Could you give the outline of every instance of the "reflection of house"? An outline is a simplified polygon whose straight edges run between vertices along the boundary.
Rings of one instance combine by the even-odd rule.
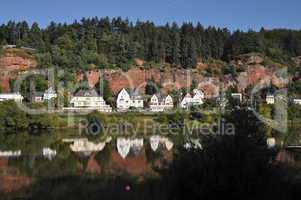
[[[8,101],[13,100],[17,102],[22,102],[23,98],[23,96],[21,94],[17,93],[2,93],[4,94],[0,94],[0,101]]]
[[[165,110],[172,109],[174,105],[173,104],[173,100],[171,96],[169,95],[165,97],[158,95],[154,95],[151,97],[150,104],[150,110],[153,112],[163,112]]]
[[[135,108],[143,108],[144,105],[142,96],[141,96],[137,94],[128,94],[130,93],[126,91],[128,90],[122,89],[120,93],[118,94],[117,101],[117,109],[120,111],[125,111],[132,107]]]
[[[168,151],[169,151],[173,148],[174,144],[172,141],[165,137],[162,137],[158,135],[155,135],[150,137],[150,142],[151,148],[153,151],[157,151],[158,147],[159,149],[159,144],[163,144]]]
[[[18,151],[0,151],[0,157],[20,157],[22,153],[22,151],[20,150],[16,150]]]
[[[90,90],[84,91],[86,90],[81,90],[75,94],[72,98],[70,102],[71,104],[74,108],[85,109],[91,109],[98,110],[104,112],[111,112],[112,110],[111,106],[107,104],[106,103],[103,98],[104,97],[99,96],[97,92],[94,90]]]
[[[187,93],[186,95],[181,102],[180,106],[182,107],[180,108],[187,108],[191,106],[196,106],[201,105],[203,104],[204,94],[201,90],[196,89],[194,90],[193,91],[193,95],[192,97],[190,93]]]
[[[91,154],[93,152],[97,152],[101,151],[105,148],[106,144],[106,142],[101,142],[97,144],[95,144],[92,142],[90,142],[86,139],[77,139],[79,140],[75,140],[73,144],[70,145],[70,147],[73,152],[85,153],[87,155]]]
[[[50,160],[51,160],[57,155],[57,151],[55,150],[53,150],[49,148],[43,148],[43,149],[42,153],[44,157]]]
[[[201,144],[199,139],[191,139],[191,140],[187,142],[184,144],[184,148],[189,150],[190,149],[203,149],[202,145]]]
[[[301,105],[301,99],[295,99],[293,100],[294,104]]]
[[[231,93],[231,97],[234,99],[236,99],[240,101],[238,102],[242,102],[242,94],[240,93]]]
[[[267,95],[266,98],[266,103],[269,104],[274,104],[275,103],[275,99],[274,95]]]
[[[131,141],[130,139],[122,138],[117,138],[117,148],[118,152],[123,159],[125,159],[128,154],[129,154],[131,146]]]
[[[117,139],[117,150],[120,155],[124,160],[130,152],[131,148],[134,152],[139,152],[143,147],[144,144],[143,139],[139,138],[134,139],[118,138]]]

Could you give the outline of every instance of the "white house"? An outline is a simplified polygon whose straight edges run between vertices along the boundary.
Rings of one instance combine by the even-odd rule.
[[[193,103],[196,104],[203,104],[203,99],[205,98],[204,94],[201,90],[195,89],[193,91],[194,96],[193,97]]]
[[[295,99],[293,100],[294,104],[301,105],[301,99]]]
[[[2,93],[4,94],[0,94],[0,102],[2,101],[6,101],[13,100],[17,102],[22,102],[23,98],[23,96],[21,94],[17,93]]]
[[[34,102],[43,102],[43,94],[36,94],[38,93],[34,94],[33,98],[32,98]]]
[[[234,99],[238,99],[240,103],[241,101],[242,103],[242,94],[240,93],[231,93],[232,98]]]
[[[120,111],[127,111],[130,107],[139,108],[143,108],[144,106],[144,104],[142,96],[136,94],[130,95],[127,91],[126,89],[122,89],[118,95],[116,105],[117,103],[117,109]]]
[[[81,90],[75,94],[72,98],[70,102],[73,108],[84,109],[89,109],[98,110],[102,112],[112,112],[112,109],[110,105],[106,104],[106,103],[103,98],[104,97],[99,96],[97,92],[94,90],[90,90],[84,91],[86,90]]]
[[[35,102],[39,102],[48,101],[52,99],[57,97],[57,94],[53,88],[51,87],[44,92],[45,93],[41,92],[35,92],[34,96],[33,97],[33,101]]]
[[[269,104],[275,104],[275,99],[274,95],[267,95],[266,98],[266,103]]]
[[[205,103],[203,101],[204,97],[204,93],[200,90],[195,89],[194,91],[193,89],[193,95],[192,97],[190,93],[187,93],[183,99],[180,104],[181,108],[184,108],[185,109],[191,106],[203,105],[201,104]]]
[[[168,95],[165,97],[158,95],[156,95],[156,94],[152,96],[150,102],[150,110],[153,112],[163,112],[164,110],[168,110],[173,108],[174,107],[173,102],[172,96]]]
[[[43,95],[43,100],[45,101],[46,100],[50,100],[54,98],[57,98],[57,94],[53,88],[51,87],[45,91]]]

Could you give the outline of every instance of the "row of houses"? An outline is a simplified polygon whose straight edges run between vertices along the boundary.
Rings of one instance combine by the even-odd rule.
[[[57,97],[57,94],[54,89],[50,87],[51,88],[47,89],[44,93],[39,93],[34,95],[33,97],[33,101],[35,102],[39,102],[48,101],[52,99]],[[22,102],[24,98],[20,93],[4,93],[0,94],[0,102],[3,101],[8,101],[12,100],[18,102]]]
[[[131,108],[143,109],[144,108],[144,104],[143,97],[138,94],[134,93],[132,94],[123,88],[119,94],[118,94],[116,103],[118,112],[119,111],[126,111],[130,109]],[[154,94],[150,99],[149,106],[149,110],[153,112],[162,112],[168,110],[170,110],[174,108],[174,101],[170,94],[165,96],[161,94]],[[204,101],[204,93],[200,90],[194,89],[193,94],[187,93],[182,100],[180,104],[181,108],[185,109],[191,106],[203,105]]]
[[[276,98],[280,98],[281,96],[274,95],[268,94],[270,95],[266,95],[266,103],[270,105],[271,105],[275,104],[276,100]],[[297,105],[301,105],[301,99],[297,99],[295,97],[292,101],[293,103]]]
[[[97,110],[103,112],[112,112],[112,107],[105,101],[103,97],[98,94],[93,88],[89,90],[80,90],[71,97],[70,103],[70,107],[64,108],[67,110]],[[132,92],[123,88],[118,94],[116,100],[116,107],[118,112],[125,112],[132,109],[136,109],[140,110],[145,109],[144,98],[136,92]],[[154,112],[162,112],[170,110],[174,108],[175,103],[171,95],[154,94],[150,99],[147,110]],[[187,93],[181,100],[179,104],[181,108],[186,109],[192,106],[199,106],[204,103],[205,95],[201,90],[196,89],[191,93]],[[33,102],[41,102],[48,101],[52,99],[57,98],[58,95],[54,89],[50,87],[43,93],[38,94],[34,95]],[[22,95],[18,93],[11,93],[7,94],[0,94],[0,101],[13,100],[17,102],[22,102],[23,98],[24,99]],[[275,104],[275,95],[266,95],[266,104]],[[231,96],[241,102],[243,99],[243,95],[240,93],[232,93]],[[294,99],[293,103],[301,105],[301,99]]]

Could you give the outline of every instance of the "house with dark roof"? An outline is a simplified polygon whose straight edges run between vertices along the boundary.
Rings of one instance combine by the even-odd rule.
[[[174,106],[172,97],[170,95],[164,96],[163,96],[160,94],[155,94],[151,97],[149,107],[150,105],[150,111],[155,112],[163,112],[163,111],[172,109]]]
[[[191,106],[198,106],[203,104],[204,94],[202,91],[203,90],[194,89],[193,92],[193,96],[189,93],[186,94],[182,100],[180,104],[181,108],[186,109],[190,107]]]
[[[118,94],[116,103],[117,105],[117,110],[120,111],[126,111],[131,107],[140,109],[144,107],[143,97],[136,92],[130,92],[125,89],[122,89],[119,94]]]
[[[92,90],[79,90],[72,98],[70,102],[73,108],[80,109],[90,109],[97,110],[103,112],[112,112],[112,107],[106,103],[103,97],[99,96],[97,92],[95,90],[91,89]]]

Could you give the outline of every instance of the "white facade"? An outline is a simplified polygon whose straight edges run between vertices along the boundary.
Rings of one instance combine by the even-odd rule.
[[[172,109],[174,107],[173,102],[173,100],[171,96],[169,95],[165,97],[160,97],[160,96],[155,94],[155,95],[152,96],[150,102],[150,110],[153,112],[163,112],[165,110]]]
[[[196,106],[201,105],[205,102],[203,102],[204,97],[204,93],[200,90],[196,90],[196,88],[193,92],[194,94],[192,97],[190,93],[187,93],[183,99],[180,104],[181,108],[184,108],[185,109],[189,107],[190,106]]]
[[[57,94],[51,86],[48,90],[47,89],[43,95],[43,98],[44,102],[46,100],[51,100],[53,98],[57,98]]]
[[[161,144],[169,151],[173,148],[174,144],[171,140],[165,137],[162,137],[158,135],[155,135],[150,137],[150,144],[151,148],[154,152],[158,149],[160,144]]]
[[[193,90],[194,95],[193,98],[193,104],[195,104],[199,105],[203,104],[203,100],[205,97],[204,98],[204,93],[200,90],[194,89],[196,90]]]
[[[231,93],[232,98],[237,99],[241,102],[242,102],[242,94],[240,93]]]
[[[275,97],[272,95],[267,95],[266,98],[266,103],[269,104],[274,104],[275,102]]]
[[[124,159],[126,158],[131,151],[131,150],[135,152],[141,151],[141,150],[143,147],[144,143],[143,138],[127,139],[129,138],[117,138],[117,150],[120,156]]]
[[[43,102],[43,96],[34,96],[34,102]]]
[[[73,97],[72,98],[70,102],[74,108],[93,109],[98,110],[104,112],[112,112],[112,109],[110,105],[106,104],[106,103],[103,98],[104,97],[99,96],[95,90],[92,90],[88,91],[80,91]]]
[[[144,107],[144,103],[142,97],[137,95],[136,96],[132,96],[124,89],[122,89],[120,93],[118,95],[116,105],[117,103],[117,109],[120,111],[124,111],[128,110],[131,107],[138,108],[142,108]]]
[[[23,98],[23,96],[21,94],[17,93],[8,93],[4,94],[0,94],[0,102],[2,101],[6,101],[13,100],[17,102],[22,102]]]

